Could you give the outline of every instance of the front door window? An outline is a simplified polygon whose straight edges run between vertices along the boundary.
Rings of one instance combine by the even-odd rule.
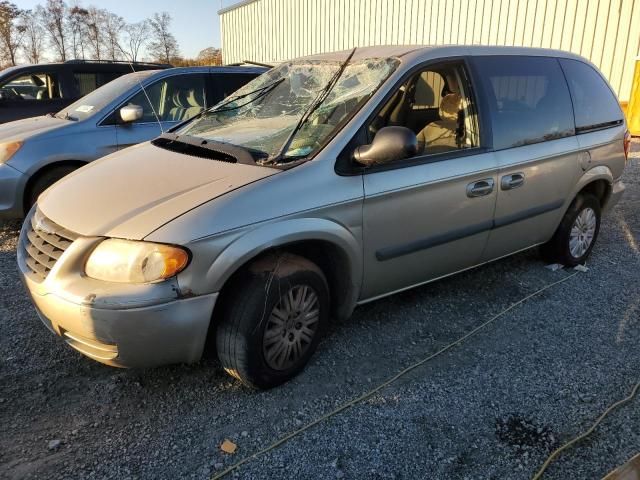
[[[206,106],[205,76],[198,74],[174,76],[160,80],[134,96],[127,103],[143,107],[143,118],[137,123],[159,122],[181,122],[189,119],[201,112]]]
[[[416,134],[418,141],[417,156],[428,155],[476,147],[479,145],[478,125],[476,113],[468,86],[466,73],[460,64],[447,63],[426,69],[416,74],[400,86],[378,113],[368,128],[369,142],[381,128],[389,126],[401,126],[409,128]]]

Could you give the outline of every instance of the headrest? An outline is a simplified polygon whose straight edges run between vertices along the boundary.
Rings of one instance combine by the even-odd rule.
[[[203,107],[204,105],[203,92],[200,90],[193,89],[188,92],[187,101],[189,107]]]
[[[439,113],[441,120],[458,120],[458,112],[462,109],[462,104],[460,95],[456,93],[449,93],[442,98],[441,103],[439,109]]]

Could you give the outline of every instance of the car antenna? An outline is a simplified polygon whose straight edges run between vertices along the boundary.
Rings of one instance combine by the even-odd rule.
[[[138,84],[142,90],[147,101],[150,107],[159,126],[162,134],[165,134],[164,129],[157,113],[144,86],[140,80],[136,75],[136,79]],[[133,73],[137,73],[135,69],[131,60],[128,60],[128,63]]]

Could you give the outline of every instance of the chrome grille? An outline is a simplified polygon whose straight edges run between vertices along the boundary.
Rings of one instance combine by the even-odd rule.
[[[22,244],[26,264],[33,274],[35,280],[41,282],[45,279],[57,261],[64,252],[78,236],[75,234],[59,226],[48,219],[37,209],[27,220],[29,226],[24,228],[26,233],[23,237]]]

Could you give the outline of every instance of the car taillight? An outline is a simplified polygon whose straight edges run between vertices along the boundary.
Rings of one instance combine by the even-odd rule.
[[[630,148],[631,144],[631,139],[632,139],[631,135],[629,131],[626,131],[624,138],[624,148],[625,160],[627,161],[629,157]]]

